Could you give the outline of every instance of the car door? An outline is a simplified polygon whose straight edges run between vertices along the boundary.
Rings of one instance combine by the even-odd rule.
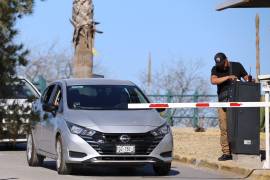
[[[46,146],[45,139],[44,135],[46,130],[45,130],[47,122],[50,118],[52,113],[46,112],[43,110],[43,106],[44,104],[48,104],[52,96],[55,86],[55,84],[52,84],[46,88],[41,98],[37,108],[39,111],[40,121],[36,124],[35,129],[35,137],[37,148],[42,151],[46,151]]]
[[[61,84],[56,84],[56,86],[52,95],[52,97],[50,100],[50,104],[52,104],[58,108],[56,110],[53,114],[52,112],[46,123],[46,128],[44,128],[44,135],[46,147],[46,151],[51,154],[56,154],[55,149],[55,138],[56,132],[58,128],[57,123],[61,120],[63,111],[62,90]]]

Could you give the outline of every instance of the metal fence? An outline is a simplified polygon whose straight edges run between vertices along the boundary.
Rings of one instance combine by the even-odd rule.
[[[162,114],[163,118],[164,116],[172,126],[181,127],[195,127],[193,128],[201,127],[206,128],[213,127],[217,127],[218,125],[217,109],[213,108],[201,109],[191,109],[185,108],[187,109],[168,109]],[[148,95],[148,99],[149,98],[151,102],[160,103],[169,103],[190,102],[217,102],[217,95],[201,95],[196,92],[192,95],[174,95],[169,93],[165,95]]]

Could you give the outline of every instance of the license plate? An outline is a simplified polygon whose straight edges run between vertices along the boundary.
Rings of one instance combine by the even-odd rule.
[[[117,145],[116,148],[116,153],[119,154],[124,154],[126,153],[130,154],[134,154],[135,152],[135,146],[133,145]]]

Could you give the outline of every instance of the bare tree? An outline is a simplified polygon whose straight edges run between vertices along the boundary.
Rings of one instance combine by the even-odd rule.
[[[20,67],[20,69],[18,69],[20,75],[26,76],[27,78],[31,80],[35,80],[37,76],[41,75],[45,78],[47,82],[51,82],[57,79],[60,79],[69,78],[73,76],[72,72],[73,72],[72,66],[73,52],[71,51],[67,48],[61,48],[56,44],[58,43],[53,43],[47,48],[46,49],[38,47],[32,48],[31,52],[28,58],[29,60],[28,65],[25,67]],[[106,69],[103,64],[99,61],[97,61],[93,66],[96,74],[108,74]],[[44,50],[39,50],[42,49]]]
[[[181,60],[172,60],[167,63],[161,66],[159,70],[153,73],[151,82],[150,89],[148,87],[149,85],[147,72],[143,72],[140,78],[140,84],[143,90],[148,94],[165,94],[169,92],[173,94],[181,95],[194,93],[197,90],[200,94],[204,94],[208,92],[209,88],[209,84],[208,79],[202,76],[202,72],[200,71],[204,65],[198,61],[190,61],[187,63]]]
[[[153,73],[151,83],[149,87],[148,76],[147,71],[143,72],[140,78],[140,86],[145,93],[149,95],[156,95],[151,97],[151,101],[154,102],[166,103],[171,102],[171,103],[182,102],[207,101],[210,99],[205,97],[200,96],[209,94],[210,85],[208,77],[203,76],[202,68],[203,64],[199,61],[188,61],[188,63],[181,60],[172,60],[165,64],[166,65],[161,65],[160,69],[159,69]],[[170,110],[170,109],[166,111],[165,116],[175,123],[171,124],[177,124],[183,126],[194,126],[192,121],[194,113],[194,109],[176,109]],[[211,110],[201,110],[196,112],[201,117],[201,121],[206,121],[205,117],[210,116],[216,116],[216,112]],[[174,119],[172,120],[172,116]]]
[[[50,82],[57,79],[68,78],[71,76],[71,69],[72,53],[65,49],[59,50],[59,49],[55,43],[51,44],[46,50],[40,51],[32,50],[31,53],[28,58],[29,60],[28,64],[26,67],[19,69],[20,74],[21,74],[27,77],[28,79],[33,80],[39,75],[43,76],[47,81],[48,82]],[[39,48],[32,48],[35,49],[41,49]]]

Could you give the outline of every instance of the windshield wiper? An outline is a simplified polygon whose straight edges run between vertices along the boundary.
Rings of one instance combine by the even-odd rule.
[[[130,110],[126,108],[115,108],[111,107],[113,108],[99,107],[87,107],[81,106],[77,106],[72,109],[83,110]]]
[[[99,110],[103,108],[99,107],[87,107],[81,106],[77,106],[72,109],[88,110]]]

